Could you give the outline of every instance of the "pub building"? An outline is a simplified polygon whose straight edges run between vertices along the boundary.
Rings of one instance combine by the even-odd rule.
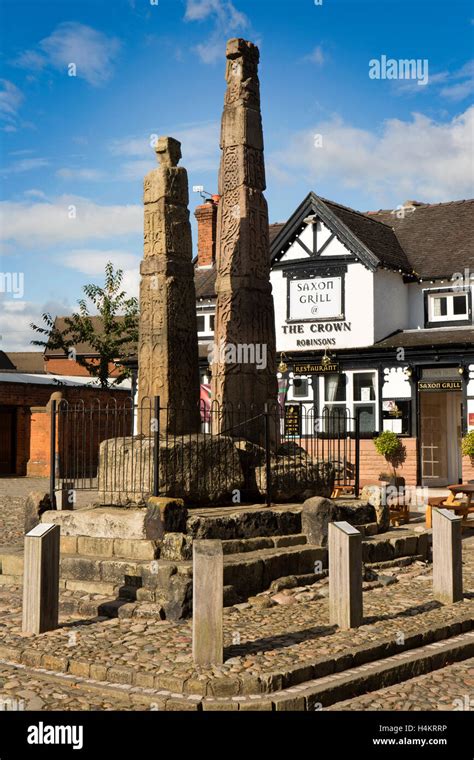
[[[333,418],[344,418],[349,433],[357,418],[361,437],[360,484],[378,482],[380,473],[390,468],[376,451],[372,438],[381,430],[392,430],[401,437],[407,456],[399,471],[408,485],[438,487],[474,479],[474,468],[469,457],[461,457],[461,437],[474,427],[474,332],[472,308],[474,277],[474,200],[432,204],[408,201],[396,209],[362,213],[310,193],[284,224],[270,224],[271,276],[275,308],[277,351],[281,359],[279,377],[287,405],[302,404],[301,422],[295,417],[287,422],[303,437],[314,433],[304,429],[304,423],[328,409]],[[215,197],[196,209],[199,235],[195,273],[202,384],[211,382],[205,348],[212,338],[215,307],[215,222],[218,201]]]

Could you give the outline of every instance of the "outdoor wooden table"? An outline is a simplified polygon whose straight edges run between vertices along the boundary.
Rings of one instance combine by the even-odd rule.
[[[426,511],[426,527],[429,529],[432,525],[432,507],[451,509],[457,514],[463,515],[463,525],[467,524],[467,514],[474,512],[474,505],[472,501],[474,494],[474,484],[454,484],[446,487],[451,493],[446,497],[433,497],[429,499]],[[464,502],[455,497],[459,494],[465,495],[466,499]]]
[[[447,486],[448,490],[451,492],[442,506],[445,508],[454,510],[456,514],[461,514],[463,517],[463,523],[467,523],[467,514],[474,512],[474,505],[472,501],[474,493],[474,484],[457,484],[453,485]],[[465,501],[461,501],[455,497],[459,495],[465,496]]]

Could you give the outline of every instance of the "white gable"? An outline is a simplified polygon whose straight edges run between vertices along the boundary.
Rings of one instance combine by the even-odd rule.
[[[318,221],[317,226],[317,246],[318,250],[327,243],[326,247],[318,256],[324,257],[351,256],[351,251],[334,236],[332,240],[328,242],[333,234],[331,230],[322,222]],[[280,262],[304,259],[310,256],[301,244],[295,239],[287,251],[283,254],[279,260]],[[304,223],[300,229],[298,236],[302,243],[311,251],[313,251],[313,234],[312,225]]]

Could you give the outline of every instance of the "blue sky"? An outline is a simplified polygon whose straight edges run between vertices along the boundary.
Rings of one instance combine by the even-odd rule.
[[[474,6],[468,0],[321,0],[181,0],[74,0],[1,0],[0,140],[2,273],[22,273],[25,292],[0,292],[0,349],[9,350],[29,349],[29,323],[46,310],[59,314],[70,312],[86,282],[99,281],[108,258],[124,269],[127,290],[136,294],[142,246],[142,179],[157,164],[150,142],[154,134],[168,134],[180,139],[190,182],[217,192],[219,122],[223,104],[226,39],[239,35],[258,43],[261,53],[260,73],[270,222],[285,220],[310,190],[358,209],[394,208],[407,199],[437,202],[473,197],[473,74]],[[383,56],[397,60],[410,58],[428,62],[428,85],[412,80],[369,78],[369,61]],[[201,197],[191,193],[191,216]]]

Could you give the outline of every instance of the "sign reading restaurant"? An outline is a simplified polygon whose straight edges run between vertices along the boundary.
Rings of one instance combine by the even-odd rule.
[[[311,321],[323,319],[343,319],[342,294],[342,277],[315,277],[308,279],[297,279],[289,280],[288,307],[288,319],[292,321]]]
[[[294,367],[294,371],[296,375],[314,374],[325,373],[335,373],[339,372],[339,363],[331,363],[324,364],[318,363],[295,363]]]

